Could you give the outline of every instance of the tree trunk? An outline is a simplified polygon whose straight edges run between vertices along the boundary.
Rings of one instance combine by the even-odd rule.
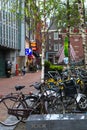
[[[42,60],[41,64],[42,62],[42,66],[41,79],[42,84],[44,81],[44,67],[45,69],[44,64],[45,52],[45,38],[44,40],[43,38],[42,45]],[[44,38],[44,36],[42,37]],[[44,32],[43,31],[43,33],[44,33]]]
[[[46,25],[46,20],[45,15],[46,17],[45,10],[45,0],[44,1],[43,5],[44,4],[43,8],[44,6],[44,18],[43,25],[44,23],[43,27],[42,38],[42,66],[41,79],[42,84],[44,81],[44,75],[45,69],[44,65],[45,59],[45,31],[46,27],[45,29]]]
[[[83,49],[84,53],[84,68],[87,69],[87,50],[86,39],[86,35],[84,27],[84,20],[85,22],[84,17],[84,8],[83,10],[84,5],[82,1],[80,0],[78,0],[78,9],[80,16],[80,25],[79,26],[80,32],[82,36]]]

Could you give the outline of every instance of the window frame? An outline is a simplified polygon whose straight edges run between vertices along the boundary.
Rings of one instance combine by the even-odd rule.
[[[58,51],[58,47],[59,48],[57,43],[54,43],[54,51]]]
[[[54,32],[54,40],[58,40],[58,32]]]

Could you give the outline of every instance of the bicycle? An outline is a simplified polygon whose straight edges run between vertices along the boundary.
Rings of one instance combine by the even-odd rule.
[[[54,92],[55,90],[57,94],[58,92],[58,95],[55,100],[55,101],[54,105],[55,103],[56,105],[57,101],[61,100],[60,103],[62,102],[63,109],[64,111],[62,112],[69,113],[76,113],[80,112],[78,113],[86,112],[87,110],[87,99],[85,95],[81,93],[78,93],[77,88],[78,90],[77,86],[78,87],[75,83],[74,79],[70,79],[72,80],[68,80],[60,83],[59,84],[56,88],[57,89],[51,88],[54,89]],[[59,90],[58,88],[59,86]]]
[[[23,114],[22,109],[25,108],[25,104],[23,103],[21,99],[23,98],[23,93],[21,92],[19,93],[11,93],[5,96],[0,99],[0,115],[2,115],[2,119],[0,119],[0,123],[6,126],[11,126],[15,125],[21,121],[23,117]],[[17,91],[22,89],[26,86],[16,86],[15,88]],[[7,124],[5,120],[9,119],[11,122],[10,118],[14,121],[10,124],[8,121]]]
[[[46,107],[45,104],[46,99],[45,96],[42,91],[42,87],[43,87],[42,83],[36,83],[30,86],[38,87],[37,88],[40,92],[39,91],[39,95],[33,94],[34,93],[28,94],[24,94],[21,92],[17,93],[13,93],[9,94],[4,97],[1,98],[0,103],[0,110],[1,108],[0,114],[3,114],[2,111],[4,112],[4,115],[6,115],[6,118],[1,120],[0,123],[6,126],[12,126],[17,124],[22,121],[23,122],[25,122],[29,115],[34,114],[40,114],[47,113]],[[16,86],[15,88],[17,91],[22,89],[26,86]],[[14,121],[10,122],[5,122],[5,119],[8,118],[8,117],[12,119]]]
[[[0,123],[6,126],[10,126],[15,125],[20,122],[26,122],[26,119],[32,114],[52,114],[63,113],[69,112],[67,108],[71,106],[72,106],[73,103],[77,103],[76,102],[76,99],[71,96],[64,96],[63,93],[65,88],[63,83],[60,83],[60,87],[56,86],[53,88],[51,88],[49,89],[46,83],[37,83],[37,82],[29,86],[32,87],[32,86],[35,87],[38,91],[38,93],[36,94],[32,93],[28,94],[25,94],[21,92],[16,93],[12,93],[7,95],[0,100],[0,106],[1,112],[5,110],[5,113],[3,114],[8,116],[6,118],[10,116],[12,120],[9,120],[13,122],[4,122],[5,120],[4,118]],[[22,90],[25,86],[15,86],[16,90],[18,91]],[[75,104],[75,105],[76,106],[78,104]],[[5,109],[4,108],[5,106]],[[70,111],[71,113],[71,110]]]

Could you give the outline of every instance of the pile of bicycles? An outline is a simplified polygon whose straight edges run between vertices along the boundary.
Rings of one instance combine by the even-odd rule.
[[[56,89],[58,86],[58,89],[61,88],[60,91],[61,89],[60,94],[61,92],[63,96],[64,94],[63,98],[72,98],[70,99],[75,100],[76,108],[75,107],[76,113],[78,109],[79,110],[82,112],[85,111],[83,112],[87,111],[87,71],[83,69],[79,68],[77,69],[71,70],[67,70],[63,71],[61,75],[57,78],[55,78],[59,80],[57,80],[53,79],[54,80],[53,85],[52,85],[51,81],[52,81],[52,77],[51,76],[48,80],[47,78],[46,81],[48,84],[51,84],[51,89],[53,86],[53,89],[56,85]],[[71,100],[69,104],[71,104],[72,101]],[[49,80],[50,78],[51,80]]]
[[[81,71],[82,70],[76,70],[76,74],[75,72],[72,72],[72,74],[66,77],[68,77],[69,78],[64,78],[63,75],[65,76],[62,72],[62,77],[58,75],[54,78],[54,76],[49,76],[45,79],[44,83],[38,82],[33,83],[35,84],[30,85],[30,87],[34,87],[37,91],[37,93],[33,93],[25,94],[22,92],[22,89],[26,86],[15,86],[17,93],[11,93],[0,99],[0,115],[2,115],[0,118],[0,123],[6,126],[11,126],[16,124],[20,122],[20,121],[25,122],[26,122],[26,119],[32,114],[54,114],[77,113],[82,113],[87,111],[87,103],[86,84],[86,73],[85,76],[85,80],[81,79],[82,74]],[[11,118],[11,119],[7,121],[5,120],[9,118]],[[4,115],[6,116],[3,116]]]
[[[18,93],[11,93],[0,99],[0,115],[3,115],[0,118],[0,123],[3,125],[8,126],[12,126],[17,124],[22,121],[22,122],[26,122],[26,118],[27,119],[29,115],[34,114],[46,114],[48,113],[47,106],[48,102],[52,99],[50,98],[52,93],[49,93],[49,90],[45,89],[48,88],[45,83],[41,83],[37,82],[29,86],[32,87],[32,86],[37,89],[37,93],[35,94],[30,92],[29,94],[24,94],[22,91],[22,89],[26,86],[15,86],[15,88],[17,92]]]

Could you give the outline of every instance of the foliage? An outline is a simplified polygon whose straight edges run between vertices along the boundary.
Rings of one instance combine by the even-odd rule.
[[[54,23],[54,20],[58,29],[61,28],[65,27],[65,28],[69,25],[71,26],[69,27],[78,26],[80,21],[80,16],[78,10],[78,0],[64,0],[66,1],[58,0],[25,0],[27,1],[23,0],[15,0],[11,2],[11,8],[8,9],[13,13],[20,11],[25,13],[24,14],[25,16],[23,17],[23,16],[22,12],[20,16],[22,18],[24,18],[25,17],[27,21],[27,22],[31,22],[30,21],[31,18],[33,22],[34,20],[34,22],[31,27],[34,28],[35,28],[37,23],[41,20],[43,20],[52,19]],[[4,0],[5,2],[4,7],[3,5],[3,9],[7,7],[7,4],[9,0]],[[21,6],[24,2],[25,6],[24,8],[21,8]],[[19,19],[19,16],[17,12],[16,14]],[[84,1],[86,0],[83,0],[83,5],[84,3]],[[85,19],[87,19],[86,16]],[[85,16],[85,13],[84,14]]]
[[[45,60],[44,64],[45,72],[49,72],[47,71],[50,69],[50,65],[51,65],[50,61]]]
[[[50,71],[59,71],[57,72],[61,73],[63,69],[63,66],[55,65],[51,64],[50,61],[46,61],[46,59],[44,64],[45,68],[45,72]]]
[[[51,71],[55,71],[62,72],[63,68],[63,66],[53,65],[51,65],[50,68]]]
[[[50,61],[45,60],[44,66],[47,68],[50,68],[51,63],[50,62]]]

